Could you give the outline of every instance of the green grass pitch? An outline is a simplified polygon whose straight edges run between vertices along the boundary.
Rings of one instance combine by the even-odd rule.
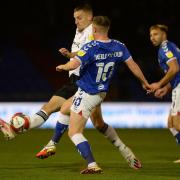
[[[121,138],[134,152],[141,161],[143,166],[141,170],[134,170],[129,167],[116,148],[115,148],[99,133],[95,130],[91,129],[85,129],[85,135],[88,139],[91,145],[96,160],[104,171],[103,174],[95,175],[80,175],[78,172],[86,166],[84,161],[78,153],[72,143],[67,136],[66,133],[58,145],[56,155],[44,160],[42,160],[35,158],[35,154],[47,143],[53,132],[53,130],[37,130],[33,130],[17,137],[11,141],[5,141],[2,135],[0,137],[0,180],[77,180],[81,179],[92,180],[159,180],[171,180],[180,179],[180,164],[174,164],[173,160],[180,158],[180,147],[176,144],[175,140],[167,129],[118,129],[117,131]]]

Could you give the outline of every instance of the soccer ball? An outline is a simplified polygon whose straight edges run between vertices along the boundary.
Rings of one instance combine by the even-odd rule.
[[[21,133],[24,132],[28,130],[30,125],[29,118],[29,117],[22,113],[17,113],[13,115],[10,121],[10,125],[13,130],[17,133]]]

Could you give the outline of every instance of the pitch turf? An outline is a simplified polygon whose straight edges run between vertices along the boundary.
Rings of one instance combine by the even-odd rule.
[[[45,160],[36,159],[35,155],[49,139],[51,137],[53,130],[33,130],[23,135],[18,136],[17,138],[11,141],[5,141],[1,135],[0,138],[0,180],[73,180],[77,180],[85,178],[87,180],[151,180],[171,180],[180,179],[180,164],[174,164],[173,162],[176,158],[180,158],[180,146],[176,145],[174,138],[171,135],[168,130],[162,129],[119,129],[118,132],[120,136],[129,147],[131,147],[142,162],[143,168],[137,171],[129,168],[127,164],[118,151],[101,135],[95,130],[85,130],[85,134],[91,144],[96,160],[103,169],[105,173],[98,175],[80,175],[79,172],[85,166],[84,162],[67,136],[66,133],[61,142],[57,147],[57,154]]]

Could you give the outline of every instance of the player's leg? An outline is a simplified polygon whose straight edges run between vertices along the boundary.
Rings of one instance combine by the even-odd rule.
[[[50,114],[59,110],[59,109],[62,105],[65,100],[63,97],[61,97],[54,95],[50,100],[49,102],[44,105],[43,105],[42,109],[35,114],[31,116],[24,115],[23,113],[16,113],[26,117],[28,120],[29,125],[29,129],[32,129],[41,126],[48,118]],[[14,129],[16,128],[8,123],[7,123],[2,120],[0,122],[0,129],[3,133],[8,139],[12,139],[18,134],[20,134],[24,131],[19,131],[15,132]],[[24,124],[23,120],[22,122],[18,127],[20,130],[22,126],[23,129]],[[14,136],[11,135],[14,134]]]
[[[50,98],[49,102],[43,105],[42,109],[35,114],[31,117],[30,118],[30,129],[38,127],[42,125],[49,117],[52,113],[59,111],[60,108],[65,101],[66,99],[63,97],[55,95],[53,95],[51,99]]]
[[[92,153],[91,148],[87,140],[84,136],[83,134],[83,130],[85,126],[87,120],[85,118],[78,114],[74,112],[71,112],[70,121],[69,129],[68,134],[70,138],[75,145],[78,150],[78,151],[80,154],[86,161],[88,165],[88,169],[84,170],[80,173],[83,173],[81,174],[90,173],[89,171],[91,171],[95,173],[100,173],[101,171],[101,170],[96,163]]]
[[[37,158],[44,159],[54,154],[55,154],[56,148],[56,144],[58,143],[65,132],[67,130],[69,122],[69,115],[71,103],[72,99],[69,99],[66,103],[66,100],[63,104],[63,108],[62,111],[59,112],[59,118],[57,121],[55,129],[54,134],[51,139],[43,149],[39,152],[36,155]],[[62,88],[56,92],[56,94],[62,97],[64,97],[64,99],[67,99],[73,95],[74,95],[77,89],[77,87],[74,81],[66,85]],[[66,110],[67,112],[67,113],[65,112]],[[60,108],[59,109],[60,111]]]
[[[60,140],[63,135],[66,131],[69,125],[69,111],[72,99],[70,99],[66,101],[62,104],[65,104],[63,109],[64,109],[65,112],[65,108],[66,104],[70,105],[69,106],[68,112],[66,116],[66,113],[64,112],[62,113],[60,110],[59,115],[59,119],[57,121],[53,136],[52,137],[51,139],[47,144],[41,151],[36,154],[36,157],[42,159],[48,158],[50,156],[55,154],[56,150],[56,145]]]
[[[180,143],[180,85],[178,85],[174,90],[173,88],[172,95],[172,101],[170,113],[168,119],[168,127],[173,135],[176,139],[176,141],[179,145]]]
[[[100,105],[93,109],[93,110],[90,117],[93,124],[96,129],[101,133],[106,136],[109,141],[115,146],[119,149],[124,149],[125,145],[120,139],[114,128],[109,125],[108,124],[104,122],[102,115],[101,107]]]
[[[175,115],[177,116],[172,116],[173,126],[174,130],[175,128],[175,133],[173,134],[175,137],[178,144],[180,144],[180,139],[179,141],[180,137],[180,114]],[[180,163],[180,159],[178,159],[173,162],[175,163]]]
[[[140,161],[136,158],[134,154],[123,142],[118,135],[114,128],[109,125],[108,124],[104,122],[102,115],[101,107],[100,105],[93,109],[93,110],[91,114],[91,118],[92,122],[96,129],[106,137],[114,146],[118,148],[122,155],[128,163],[131,168],[138,169],[142,166],[141,165]]]
[[[84,136],[83,134],[83,130],[88,119],[91,113],[92,109],[100,103],[102,102],[103,98],[98,95],[90,95],[79,89],[75,95],[73,101],[71,108],[70,122],[68,134],[72,141],[74,143],[80,154],[86,161],[88,166],[85,170],[81,171],[81,174],[86,174],[101,173],[102,171],[97,164],[94,158],[89,144],[87,140]]]
[[[70,80],[69,83],[68,83],[56,92],[56,95],[64,99],[65,100],[62,103],[61,102],[61,106],[58,107],[57,111],[59,111],[59,118],[56,124],[56,128],[55,129],[54,134],[50,141],[49,140],[50,145],[54,144],[54,145],[58,143],[60,139],[68,127],[69,121],[69,116],[71,103],[72,99],[71,97],[76,93],[77,89],[76,81],[78,78],[79,77],[73,74],[70,76]],[[63,108],[64,109],[60,110],[62,106],[63,104]],[[68,100],[69,101],[65,101],[67,98]]]
[[[175,128],[179,133],[180,129],[180,114],[179,114],[175,116],[173,116],[173,124]]]
[[[177,123],[178,120],[175,121],[175,124],[173,122],[173,115],[172,117],[170,113],[168,119],[168,127],[170,131],[175,138],[177,143],[180,144],[180,131],[178,130],[177,130],[176,126],[178,126],[178,122]],[[175,125],[176,123],[177,125]]]
[[[173,135],[176,139],[177,143],[180,144],[180,83],[174,90],[173,88],[172,95],[172,101],[170,113],[168,119],[168,127]],[[175,161],[173,162],[175,163],[180,163],[180,159],[179,159]]]
[[[60,107],[61,107],[65,100],[72,96],[77,91],[77,87],[76,83],[75,83],[78,78],[79,77],[73,74],[70,76],[70,80],[69,83],[68,83],[56,92],[50,100],[50,101],[43,106],[42,109],[32,116],[30,117],[26,117],[29,119],[30,129],[37,127],[38,127],[44,123],[53,112],[55,112],[59,111]],[[13,134],[17,135],[17,133],[13,132],[13,128],[11,128],[10,124],[6,123],[5,121],[1,120],[0,123],[0,129],[6,137],[7,134],[9,136]],[[58,122],[56,128],[55,133],[57,133],[61,131],[56,131],[58,129],[59,125]],[[16,136],[10,136],[12,137],[8,139],[11,139],[15,137]],[[23,127],[23,120],[21,126]],[[19,127],[17,127],[20,129],[23,129]],[[18,126],[20,126],[19,123]],[[6,128],[3,127],[7,126],[6,127]],[[60,134],[59,136],[61,136]]]
[[[63,135],[67,129],[69,125],[69,115],[64,114],[60,112],[59,113],[59,118],[56,124],[56,125],[55,129],[54,134],[51,139],[47,144],[41,151],[36,154],[36,157],[42,159],[48,158],[50,156],[55,154],[56,152],[56,145],[60,140]]]

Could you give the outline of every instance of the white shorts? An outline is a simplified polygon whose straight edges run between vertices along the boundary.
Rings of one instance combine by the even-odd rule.
[[[170,114],[173,116],[180,115],[180,82],[177,87],[172,90],[172,101]]]
[[[78,90],[75,94],[72,102],[71,110],[76,113],[81,115],[86,119],[88,119],[90,117],[92,109],[94,108],[101,103],[104,99],[106,95],[106,94],[107,93],[103,92],[96,94],[92,95],[87,93],[81,89],[79,87]]]

